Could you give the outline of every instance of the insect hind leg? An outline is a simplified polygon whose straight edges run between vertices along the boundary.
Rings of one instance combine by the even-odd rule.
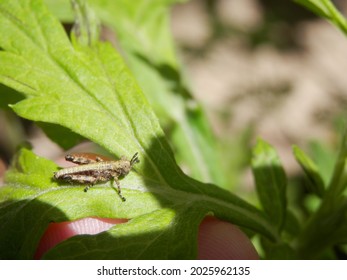
[[[115,182],[117,186],[117,191],[119,196],[123,202],[126,201],[126,198],[122,195],[121,190],[121,188],[119,180],[118,181],[117,177],[113,177],[112,183]]]
[[[71,183],[76,183],[85,184],[89,184],[85,187],[84,191],[87,192],[89,188],[93,186],[97,181],[97,178],[93,176],[84,175],[78,174],[71,174],[63,176],[63,178]]]

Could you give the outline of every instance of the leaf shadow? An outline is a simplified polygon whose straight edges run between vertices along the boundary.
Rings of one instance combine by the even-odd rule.
[[[178,167],[174,160],[173,155],[165,138],[163,137],[153,138],[150,148],[145,153],[150,156],[141,158],[143,165],[141,172],[146,190],[154,196],[160,206],[156,209],[142,215],[133,218],[124,223],[116,225],[107,231],[92,235],[76,235],[58,244],[43,256],[44,259],[194,259],[197,255],[197,237],[199,225],[207,213],[194,208],[194,204],[177,203],[177,197],[174,198],[170,197],[170,193],[180,192],[182,196],[184,194],[179,190],[175,189],[182,181],[176,177],[179,173],[184,177],[186,177]],[[155,164],[158,171],[163,178],[169,178],[170,182],[166,181],[167,185],[155,184],[152,176],[144,176],[153,172],[153,164]],[[124,202],[119,202],[122,206],[131,201],[131,196]],[[123,185],[124,180],[121,180],[121,185]],[[189,199],[185,196],[185,200]]]
[[[159,219],[166,214],[164,210],[159,210],[136,219],[136,218],[125,223],[117,225],[106,231],[93,235],[76,235],[61,243],[43,256],[44,259],[79,259],[86,260],[95,259],[110,260],[114,259],[139,260],[179,259],[193,259],[196,254],[192,246],[186,246],[186,242],[190,242],[195,243],[192,234],[189,239],[183,238],[184,242],[179,242],[178,247],[175,241],[179,241],[180,236],[174,234],[175,231],[173,225],[177,224],[178,218],[177,216],[162,228],[156,227],[155,223],[160,224]],[[140,225],[147,227],[151,230],[136,233],[124,234],[124,230],[128,227],[135,228]]]
[[[68,220],[68,217],[60,210],[50,204],[34,199],[31,200],[25,199],[23,200],[9,200],[0,204],[0,259],[33,259],[41,237],[44,233],[50,222],[56,222]]]

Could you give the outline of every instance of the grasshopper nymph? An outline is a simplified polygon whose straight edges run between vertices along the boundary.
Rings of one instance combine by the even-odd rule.
[[[118,179],[127,175],[135,164],[139,162],[138,153],[135,153],[130,161],[123,156],[118,160],[115,161],[99,155],[88,153],[78,153],[66,155],[65,159],[68,161],[79,164],[78,166],[70,167],[62,169],[54,173],[54,178],[58,180],[62,180],[70,182],[75,182],[83,184],[88,184],[85,188],[85,193],[92,186],[98,182],[104,182],[112,180],[117,184],[118,193],[123,202],[126,200],[122,195],[119,181]]]

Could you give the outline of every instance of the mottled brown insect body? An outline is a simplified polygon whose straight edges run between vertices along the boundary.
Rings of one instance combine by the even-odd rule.
[[[79,166],[70,167],[62,169],[54,173],[54,178],[60,180],[64,180],[70,182],[75,182],[83,184],[88,184],[84,191],[86,191],[93,185],[99,182],[105,182],[110,180],[114,180],[117,184],[118,190],[119,195],[124,202],[125,198],[121,194],[121,190],[119,180],[118,182],[119,177],[125,176],[129,173],[133,166],[135,164],[139,162],[138,153],[135,153],[131,160],[127,160],[123,155],[120,160],[114,161],[102,156],[97,155],[88,153],[81,153],[79,154],[70,154],[65,157],[66,160],[79,164]]]

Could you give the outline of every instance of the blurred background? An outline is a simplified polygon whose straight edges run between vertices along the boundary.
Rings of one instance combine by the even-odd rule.
[[[265,139],[276,147],[283,161],[287,172],[294,174],[299,170],[292,155],[291,147],[294,143],[302,147],[310,145],[309,149],[318,150],[317,141],[323,146],[336,146],[341,130],[339,124],[346,114],[347,82],[347,41],[345,36],[337,29],[291,1],[261,0],[195,0],[183,5],[176,6],[173,12],[172,27],[191,81],[195,97],[203,103],[218,134],[238,134],[246,128],[252,127],[254,135]],[[333,1],[345,15],[347,11],[347,1]]]
[[[243,146],[250,147],[256,137],[260,137],[275,146],[280,155],[287,173],[294,180],[301,180],[301,171],[292,154],[291,145],[296,144],[308,152],[329,176],[341,133],[341,124],[345,118],[347,98],[347,40],[341,32],[295,3],[285,0],[191,0],[186,3],[175,5],[172,11],[172,30],[179,54],[195,98],[201,102],[206,110],[214,131],[221,142],[237,138]],[[12,100],[0,100],[0,180],[18,146],[25,141],[29,141],[33,147],[34,152],[43,157],[54,159],[64,152],[47,138],[37,126],[28,121],[20,119],[4,105],[8,103],[15,103],[18,97],[14,92]],[[254,186],[249,169],[250,150],[239,150],[240,145],[235,145],[235,149],[227,152],[234,155],[235,164],[240,172],[240,180],[243,186]],[[347,14],[347,1],[333,1],[343,14]],[[79,149],[88,150],[88,144],[83,144]]]

